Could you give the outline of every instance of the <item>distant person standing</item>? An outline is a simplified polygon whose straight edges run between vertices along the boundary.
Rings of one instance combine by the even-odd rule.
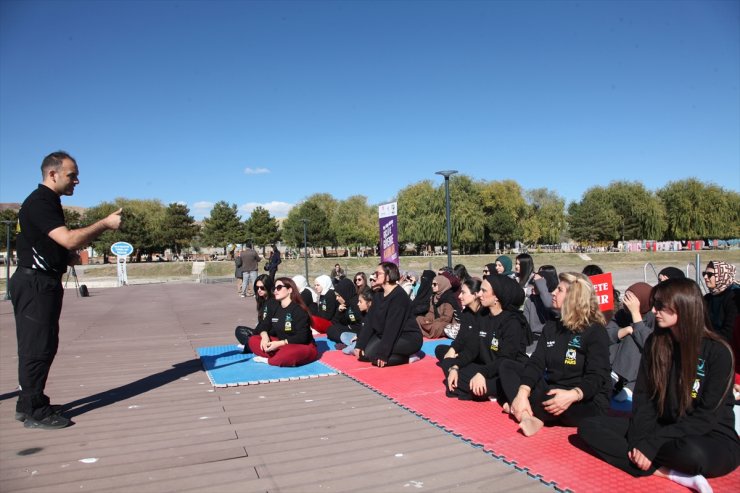
[[[240,255],[242,263],[242,272],[243,280],[242,284],[241,297],[254,296],[252,290],[258,274],[258,265],[261,258],[257,252],[253,248],[251,242],[248,242],[245,246]]]
[[[269,259],[265,268],[268,271],[271,278],[274,282],[275,275],[278,269],[278,266],[281,262],[281,255],[276,245],[273,244],[271,253]]]
[[[20,390],[15,417],[28,428],[54,429],[65,428],[71,421],[62,415],[58,406],[52,407],[44,391],[51,365],[57,352],[59,339],[59,318],[61,313],[64,291],[61,280],[69,265],[75,264],[79,257],[71,251],[85,246],[106,231],[119,229],[122,209],[87,227],[71,230],[66,227],[60,197],[73,195],[75,186],[79,183],[79,171],[76,161],[67,152],[59,151],[46,156],[41,164],[42,182],[24,201],[19,212],[17,244],[18,266],[9,284],[15,317],[18,347],[18,367]]]
[[[241,292],[243,280],[243,274],[241,254],[241,250],[236,250],[234,258],[235,266],[235,277],[237,280],[237,293],[240,294]]]

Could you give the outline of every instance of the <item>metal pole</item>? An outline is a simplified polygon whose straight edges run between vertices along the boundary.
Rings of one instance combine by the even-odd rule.
[[[304,251],[305,273],[305,277],[307,282],[309,282],[308,279],[308,266],[307,243],[307,219],[302,219],[303,224],[304,240]]]
[[[447,240],[447,250],[448,268],[451,269],[452,267],[452,257],[451,234],[450,208],[449,185],[449,179],[451,175],[457,173],[457,170],[444,170],[434,173],[444,176],[445,180],[446,209]]]
[[[9,276],[10,258],[11,258],[10,251],[10,225],[13,221],[2,221],[6,226],[6,256],[5,260],[6,266],[6,291],[5,295],[4,300],[10,300]]]

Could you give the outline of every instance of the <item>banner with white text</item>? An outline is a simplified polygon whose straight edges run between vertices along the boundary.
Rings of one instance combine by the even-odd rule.
[[[380,252],[381,262],[392,262],[398,265],[400,260],[399,257],[397,220],[397,202],[387,203],[378,206],[380,235]]]

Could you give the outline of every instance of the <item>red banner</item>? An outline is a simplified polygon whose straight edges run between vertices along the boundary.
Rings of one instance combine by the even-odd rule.
[[[614,309],[613,282],[611,273],[605,273],[589,277],[593,285],[599,303],[599,307],[602,312],[612,310]]]

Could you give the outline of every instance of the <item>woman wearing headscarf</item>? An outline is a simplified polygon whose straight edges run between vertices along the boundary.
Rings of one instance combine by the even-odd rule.
[[[411,311],[411,302],[408,296],[398,284],[400,277],[398,266],[391,262],[382,262],[376,269],[372,288],[378,291],[370,310],[364,320],[364,324],[356,343],[355,354],[360,361],[369,361],[379,368],[409,363],[410,357],[419,351],[423,343],[423,337]]]
[[[630,399],[634,390],[641,359],[647,338],[653,333],[655,317],[651,310],[650,300],[651,286],[643,282],[639,282],[628,287],[623,298],[622,307],[608,323],[606,327],[610,342],[610,363],[612,367],[612,379],[614,386],[615,398],[618,402]]]
[[[501,256],[497,257],[494,263],[495,270],[495,274],[496,273],[510,277],[516,280],[516,274],[513,270],[513,264],[511,258],[502,254]]]
[[[300,295],[305,305],[310,308],[312,306],[318,301],[318,295],[308,284],[306,278],[302,275],[295,275],[292,279],[300,293]]]
[[[444,336],[444,329],[456,319],[459,321],[459,302],[451,290],[451,284],[447,277],[440,274],[435,277],[432,283],[432,295],[427,313],[416,318],[423,335],[429,338],[438,338]]]
[[[735,278],[736,270],[734,265],[721,261],[710,261],[702,275],[709,292],[704,297],[707,307],[709,317],[712,323],[713,330],[721,336],[732,346],[733,342],[733,333],[735,321],[738,311],[736,300]]]
[[[688,279],[668,279],[654,287],[650,295],[657,326],[646,342],[636,385],[632,418],[602,416],[586,419],[579,425],[578,434],[601,459],[635,477],[656,475],[703,493],[713,491],[706,479],[732,473],[740,463],[740,441],[735,430],[734,397],[731,389],[733,378],[733,355],[726,342],[706,325],[707,319],[700,289],[696,283]]]
[[[312,327],[320,333],[325,333],[329,326],[336,312],[337,306],[337,302],[333,286],[333,280],[327,275],[319,275],[314,282],[314,288],[319,295],[317,301],[311,308],[313,322]]]
[[[486,335],[477,338],[478,344],[466,344],[456,358],[442,360],[441,365],[446,374],[447,395],[464,400],[486,400],[490,396],[497,396],[500,389],[499,368],[503,361],[510,360],[524,364],[527,360],[526,347],[531,338],[529,326],[519,308],[524,299],[524,292],[515,280],[498,274],[493,274],[484,278],[478,295],[482,306],[488,309],[477,316],[479,332]]]
[[[356,335],[359,331],[362,325],[362,314],[358,304],[358,296],[353,285],[353,282],[345,277],[337,282],[334,290],[337,303],[337,309],[331,325],[326,332],[328,338],[337,343],[341,342],[341,335],[345,332],[350,332]]]
[[[593,286],[587,277],[579,273],[560,273],[559,278],[560,282],[553,295],[553,308],[560,310],[562,316],[556,321],[550,321],[545,325],[539,344],[526,365],[510,360],[504,361],[499,369],[503,397],[510,405],[504,405],[504,411],[508,410],[520,424],[520,428],[527,437],[538,432],[544,424],[568,426],[577,426],[584,418],[603,414],[609,409],[610,377],[608,338],[604,326],[604,319]]]
[[[430,299],[432,296],[432,288],[431,284],[436,274],[431,270],[423,270],[416,296],[413,301],[412,306],[412,313],[415,315],[422,315],[428,312]]]
[[[679,269],[675,267],[670,266],[661,270],[658,274],[658,281],[660,282],[664,281],[668,279],[682,279],[686,278],[684,272]]]

